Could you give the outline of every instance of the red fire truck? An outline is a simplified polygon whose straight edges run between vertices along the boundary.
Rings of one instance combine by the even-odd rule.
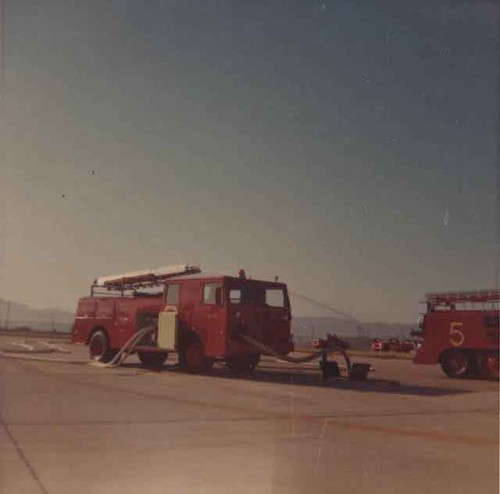
[[[417,352],[414,362],[418,364],[440,364],[445,374],[452,378],[473,376],[498,378],[499,370],[499,324],[500,290],[492,289],[472,292],[431,293],[426,295],[427,310],[421,321],[420,328],[420,336],[422,343]]]
[[[100,278],[94,280],[90,296],[79,299],[72,335],[72,342],[89,346],[90,359],[107,362],[140,330],[151,324],[156,329],[139,343],[135,349],[142,364],[149,367],[157,367],[165,362],[170,352],[178,352],[180,367],[191,372],[200,372],[210,370],[216,360],[224,361],[229,368],[238,371],[251,370],[259,363],[261,352],[238,335],[244,334],[285,355],[294,349],[291,334],[291,312],[287,288],[284,283],[247,279],[243,270],[236,276],[202,274],[198,266],[185,264]]]

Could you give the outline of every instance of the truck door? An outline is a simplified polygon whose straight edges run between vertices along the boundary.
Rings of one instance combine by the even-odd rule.
[[[201,300],[193,317],[193,325],[198,328],[198,331],[204,341],[205,352],[206,356],[221,357],[225,355],[225,347],[226,333],[225,329],[226,319],[225,311],[222,300],[222,282],[207,282],[201,284]]]

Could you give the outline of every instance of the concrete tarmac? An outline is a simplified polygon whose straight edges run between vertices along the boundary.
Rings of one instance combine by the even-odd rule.
[[[37,340],[0,336],[0,350],[16,351],[8,354],[50,360],[54,362],[0,357],[0,493],[226,493],[330,493],[343,488],[346,492],[463,493],[498,493],[498,397],[498,382],[474,380],[450,380],[437,367],[417,366],[406,360],[354,359],[371,362],[375,368],[366,382],[350,382],[338,378],[323,383],[316,365],[298,366],[277,363],[275,358],[265,358],[257,370],[249,376],[235,376],[220,365],[209,375],[189,375],[176,371],[172,357],[159,373],[141,369],[135,356],[117,369],[102,369],[86,365],[86,348],[57,342],[60,352]]]

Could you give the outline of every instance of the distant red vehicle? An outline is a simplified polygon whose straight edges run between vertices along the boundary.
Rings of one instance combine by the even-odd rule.
[[[455,378],[459,377],[474,376],[499,378],[499,337],[500,325],[499,320],[500,290],[483,290],[475,292],[432,293],[426,295],[427,311],[423,317],[419,336],[422,342],[413,361],[418,364],[440,364],[445,374]]]
[[[158,366],[165,362],[170,351],[178,352],[180,365],[189,372],[208,371],[216,360],[224,360],[229,368],[240,371],[253,369],[259,362],[261,352],[238,336],[243,333],[284,355],[293,350],[291,331],[291,312],[287,289],[284,283],[247,279],[242,269],[237,277],[222,275],[204,275],[196,266],[180,265],[156,270],[150,270],[97,279],[92,286],[91,296],[79,299],[72,337],[72,342],[89,346],[90,357],[95,360],[108,361],[132,337],[141,329],[149,325],[156,326],[157,330],[136,348],[140,360],[144,366]],[[155,287],[159,290],[153,294],[138,290]]]
[[[402,346],[400,340],[396,338],[390,338],[388,341],[388,350],[391,351],[396,352],[400,352],[402,348]]]
[[[373,339],[371,345],[371,349],[374,351],[388,351],[389,349],[389,345],[387,341],[382,340],[378,338],[374,338],[376,339]]]
[[[402,342],[396,338],[391,338],[388,340],[382,340],[378,338],[372,339],[371,349],[374,351],[386,351],[401,352],[408,353],[415,349],[414,343],[410,341],[406,341]]]

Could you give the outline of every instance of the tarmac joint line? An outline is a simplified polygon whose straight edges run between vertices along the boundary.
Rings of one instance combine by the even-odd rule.
[[[46,488],[41,481],[34,468],[29,461],[16,440],[9,428],[2,415],[0,413],[0,422],[4,429],[7,435],[14,446],[18,455],[25,465],[33,478],[39,487],[42,493],[49,494],[49,492]]]

